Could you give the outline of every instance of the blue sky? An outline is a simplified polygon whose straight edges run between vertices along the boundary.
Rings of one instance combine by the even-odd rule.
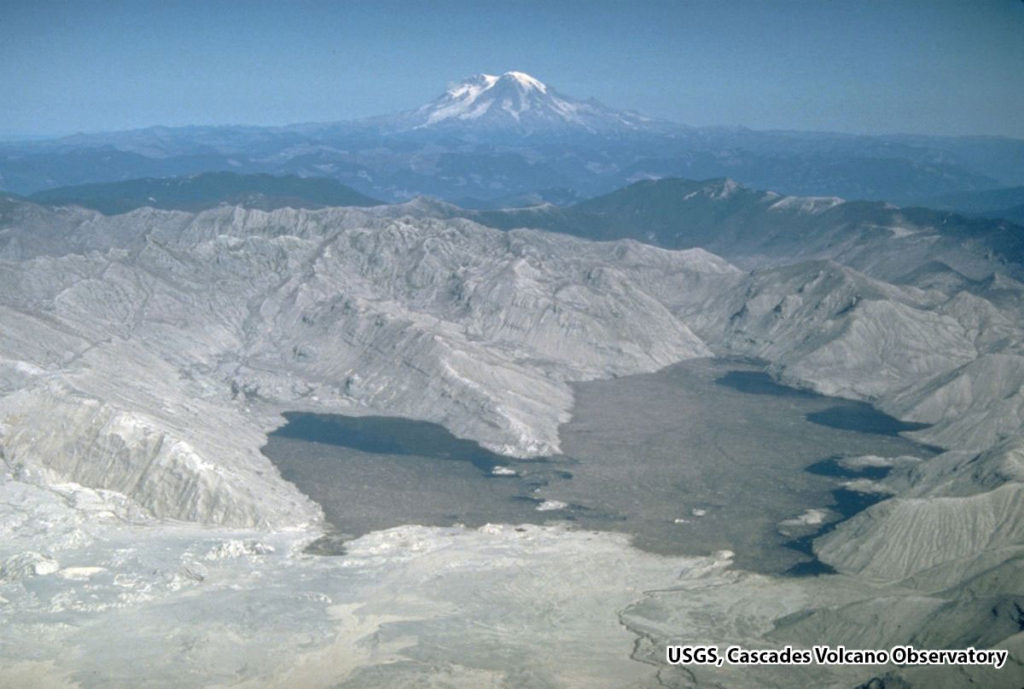
[[[278,124],[349,119],[410,109],[438,96],[448,83],[479,72],[527,71],[566,94],[693,125],[742,125],[758,129],[800,129],[874,133],[999,134],[1024,138],[1024,3],[1019,0],[897,1],[852,0],[713,2],[502,1],[451,2],[377,1],[180,2],[0,1],[0,135],[33,135],[121,129],[160,124]]]

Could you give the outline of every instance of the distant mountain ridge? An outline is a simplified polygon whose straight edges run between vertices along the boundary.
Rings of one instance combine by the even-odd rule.
[[[1024,141],[997,137],[861,136],[821,132],[755,131],[739,127],[689,127],[567,96],[542,80],[519,70],[498,75],[480,74],[452,85],[436,100],[405,112],[353,121],[268,127],[244,126],[153,127],[130,131],[78,135],[51,140],[0,143],[0,188],[23,196],[58,187],[217,172],[329,177],[365,195],[391,202],[427,195],[478,208],[493,207],[508,199],[547,198],[554,189],[558,199],[581,199],[607,193],[636,181],[669,177],[696,179],[727,177],[746,185],[785,194],[918,203],[938,195],[977,191],[1024,184]]]
[[[943,195],[926,200],[923,205],[946,210],[953,210],[967,214],[993,218],[1004,218],[1020,224],[1024,224],[1024,185],[1019,186],[970,192],[962,192]]]
[[[267,174],[244,175],[228,172],[213,172],[184,177],[160,178],[146,178],[116,182],[81,185],[51,189],[33,194],[29,198],[34,201],[51,205],[76,205],[97,210],[108,215],[124,213],[145,206],[163,209],[197,211],[224,204],[269,210],[286,207],[311,209],[332,206],[374,206],[382,203],[329,178],[302,178],[295,176],[278,177]]]
[[[743,267],[761,267],[794,258],[835,260],[889,281],[926,283],[939,287],[987,279],[999,271],[1024,281],[1024,227],[1005,220],[966,216],[954,212],[914,207],[899,207],[876,201],[849,201],[836,197],[800,197],[749,188],[727,178],[696,180],[670,178],[637,182],[609,193],[569,205],[542,204],[530,207],[495,210],[470,209],[428,198],[380,208],[388,216],[421,215],[442,219],[463,218],[500,230],[539,229],[600,241],[631,239],[667,249],[705,248]],[[29,200],[46,205],[78,205],[110,215],[145,207],[193,211],[227,205],[266,210],[281,208],[312,209],[334,206],[381,206],[378,202],[329,179],[211,173],[187,177],[138,180],[64,188],[37,193]]]
[[[876,201],[849,201],[836,197],[799,197],[748,188],[729,178],[698,181],[682,179],[646,180],[567,207],[544,205],[531,208],[484,211],[463,211],[465,217],[499,229],[536,228],[600,240],[632,239],[670,249],[702,248],[745,266],[767,265],[783,257],[822,258],[836,260],[889,280],[904,280],[913,269],[938,261],[946,272],[983,278],[991,274],[994,266],[1002,266],[1010,273],[1024,279],[1020,267],[1024,260],[1024,227],[1003,220],[965,217],[952,212],[913,207],[902,208]],[[893,244],[903,245],[900,250],[893,250]]]

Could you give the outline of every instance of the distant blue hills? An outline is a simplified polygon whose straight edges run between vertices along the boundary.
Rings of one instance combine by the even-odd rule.
[[[788,194],[891,201],[900,204],[925,203],[932,198],[1024,186],[1024,140],[996,137],[862,136],[813,132],[757,131],[734,127],[688,127],[606,107],[594,100],[577,100],[522,72],[501,75],[478,75],[453,86],[433,102],[407,112],[350,122],[304,124],[281,127],[227,126],[156,127],[122,132],[76,135],[59,139],[0,143],[0,189],[23,196],[69,186],[188,176],[218,172],[332,179],[369,198],[392,202],[427,195],[469,207],[490,208],[531,200],[565,203],[602,195],[640,180],[673,177],[700,179],[728,177],[750,187]]]

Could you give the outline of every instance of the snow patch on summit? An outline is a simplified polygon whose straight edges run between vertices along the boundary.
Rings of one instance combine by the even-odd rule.
[[[398,118],[399,129],[417,130],[442,125],[460,125],[480,129],[530,134],[549,132],[580,131],[589,133],[625,129],[634,130],[650,124],[649,120],[633,113],[614,111],[594,101],[578,101],[559,94],[545,83],[525,72],[509,71],[501,75],[479,74],[453,85],[437,100]]]
[[[547,93],[548,88],[546,84],[526,73],[517,71],[508,71],[503,76],[512,79],[525,88],[538,90],[542,93]],[[496,82],[498,77],[493,77]]]

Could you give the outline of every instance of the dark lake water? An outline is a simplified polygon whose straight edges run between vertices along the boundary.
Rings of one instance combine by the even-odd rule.
[[[931,450],[897,435],[910,427],[865,405],[780,386],[755,366],[730,361],[698,360],[681,363],[655,373],[577,385],[573,419],[560,429],[563,456],[515,461],[456,437],[437,424],[392,417],[364,417],[287,413],[287,424],[270,435],[265,451],[285,477],[321,505],[336,533],[313,550],[336,554],[344,540],[370,531],[410,523],[431,525],[564,522],[583,528],[628,532],[638,547],[665,554],[701,554],[725,548],[735,552],[737,565],[758,571],[812,574],[829,571],[811,555],[812,538],[879,498],[841,488],[840,481],[851,478],[880,478],[885,469],[848,472],[837,463],[843,457],[870,454],[931,456]],[[812,508],[828,510],[829,518],[818,524],[779,527]]]
[[[353,449],[365,453],[396,456],[424,456],[444,460],[467,462],[490,475],[495,467],[506,463],[507,459],[483,448],[476,442],[458,438],[438,424],[396,417],[367,416],[355,417],[294,413],[284,413],[288,424],[274,431],[272,435]]]
[[[284,477],[322,506],[328,521],[338,531],[328,541],[335,544],[367,532],[405,524],[480,526],[488,522],[543,523],[550,515],[537,509],[544,501],[535,491],[553,481],[568,481],[572,475],[565,467],[570,461],[535,460],[523,463],[493,453],[473,441],[457,438],[441,425],[396,417],[369,416],[359,417],[286,412],[287,423],[269,435],[263,451],[274,461]]]
[[[716,380],[718,384],[751,394],[758,394],[781,397],[798,397],[806,399],[831,400],[832,404],[821,410],[807,413],[807,421],[834,428],[872,434],[889,435],[926,428],[928,424],[903,422],[876,409],[867,403],[831,398],[811,392],[788,387],[776,383],[767,373],[760,371],[738,371],[734,370],[727,373]]]

